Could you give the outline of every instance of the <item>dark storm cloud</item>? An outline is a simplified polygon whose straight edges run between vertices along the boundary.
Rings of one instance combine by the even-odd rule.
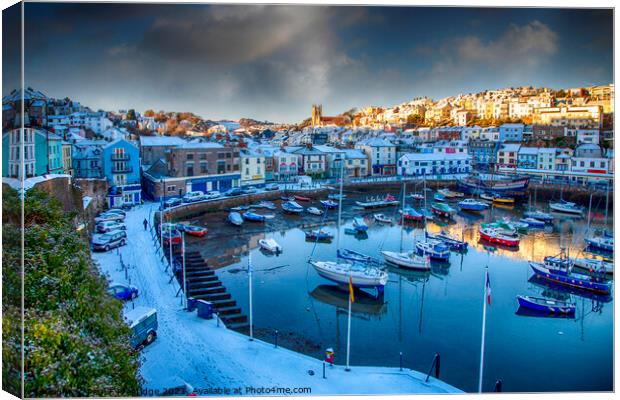
[[[284,121],[297,121],[307,116],[310,104],[321,101],[327,113],[337,113],[352,107],[373,104],[389,105],[421,95],[436,97],[470,91],[521,84],[564,86],[609,82],[612,78],[612,12],[607,10],[501,9],[463,9],[441,8],[287,6],[250,5],[51,4],[27,3],[27,79],[31,84],[53,96],[70,96],[96,108],[150,108],[193,111],[206,117],[251,117]]]

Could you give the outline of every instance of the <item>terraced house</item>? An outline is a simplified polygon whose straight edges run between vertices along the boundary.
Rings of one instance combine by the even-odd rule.
[[[102,146],[102,171],[110,186],[107,199],[109,207],[116,207],[125,204],[140,204],[142,200],[140,177],[140,160],[138,147],[124,139],[119,139]]]
[[[46,174],[64,174],[63,165],[62,137],[46,130],[37,128],[25,128],[23,135],[23,149],[20,129],[13,129],[4,133],[2,146],[3,150],[3,176],[15,178],[22,178],[22,172],[25,178],[40,176]],[[23,150],[23,172],[21,162],[22,154]]]

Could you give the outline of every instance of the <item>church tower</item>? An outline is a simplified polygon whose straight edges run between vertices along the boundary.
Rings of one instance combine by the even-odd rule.
[[[321,126],[322,122],[322,105],[318,105],[314,104],[313,106],[312,104],[311,115],[311,124],[313,127],[316,126]]]

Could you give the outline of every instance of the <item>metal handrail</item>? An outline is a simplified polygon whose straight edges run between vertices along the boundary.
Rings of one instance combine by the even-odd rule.
[[[440,354],[436,353],[428,373],[426,377],[425,382],[428,382],[430,377],[434,367],[435,371],[435,378],[439,378],[440,370]]]

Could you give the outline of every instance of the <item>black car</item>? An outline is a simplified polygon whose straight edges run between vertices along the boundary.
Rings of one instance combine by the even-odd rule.
[[[245,192],[243,189],[239,188],[233,188],[224,193],[225,196],[230,197],[235,196],[239,196],[245,194]]]

